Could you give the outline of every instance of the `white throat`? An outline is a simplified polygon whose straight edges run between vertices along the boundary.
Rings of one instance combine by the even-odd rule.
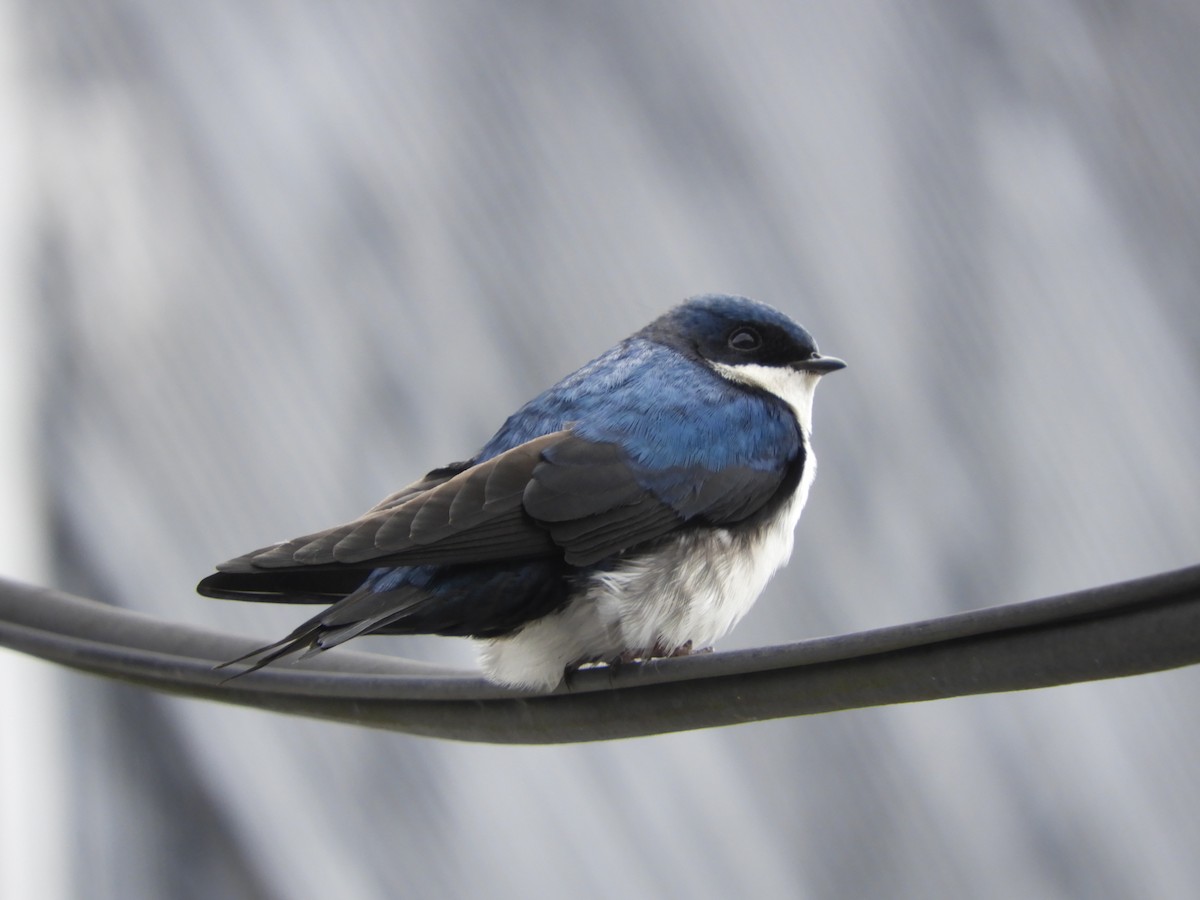
[[[820,374],[793,369],[787,367],[765,366],[755,364],[733,365],[712,362],[714,370],[723,377],[734,382],[751,385],[767,391],[785,401],[793,410],[807,438],[811,433],[813,397]]]

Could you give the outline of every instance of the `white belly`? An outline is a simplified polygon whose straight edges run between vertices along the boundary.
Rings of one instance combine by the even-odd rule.
[[[483,642],[480,661],[489,680],[513,686],[549,690],[558,684],[567,666],[595,660],[612,660],[627,651],[673,650],[690,642],[694,648],[708,647],[727,633],[746,614],[776,571],[790,559],[795,528],[815,474],[816,458],[808,451],[802,477],[792,498],[753,534],[735,533],[721,527],[686,533],[647,556],[632,556],[607,571],[593,573],[581,591],[564,609],[529,624],[516,634]]]

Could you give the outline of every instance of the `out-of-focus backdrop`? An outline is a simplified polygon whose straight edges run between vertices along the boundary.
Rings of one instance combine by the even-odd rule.
[[[1200,13],[1191,2],[757,3],[190,3],[11,0],[0,18],[0,340],[4,571],[174,620],[274,639],[309,612],[202,600],[192,586],[219,559],[351,517],[426,469],[471,454],[518,404],[687,295],[716,290],[748,294],[789,311],[850,366],[818,391],[815,442],[822,467],[789,565],[724,647],[750,646],[885,625],[1099,584],[1200,561]],[[5,897],[172,898],[580,897],[1191,897],[1200,881],[1200,673],[1192,670],[1029,693],[972,698],[597,745],[527,749],[449,744],[153,695],[7,655],[0,658],[4,810],[0,863]],[[370,638],[358,647],[470,665],[466,641]]]

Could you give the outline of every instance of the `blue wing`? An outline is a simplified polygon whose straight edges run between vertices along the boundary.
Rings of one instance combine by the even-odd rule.
[[[530,402],[510,418],[474,459],[438,470],[393,495],[351,523],[247,554],[223,564],[199,585],[200,593],[219,597],[300,602],[338,602],[275,645],[256,651],[253,669],[302,647],[329,647],[365,632],[432,633],[482,636],[504,634],[559,607],[567,599],[571,573],[622,553],[648,547],[685,525],[728,525],[767,515],[792,492],[805,464],[803,439],[794,415],[780,398],[731,383],[702,366],[683,364],[665,347],[632,338]]]
[[[521,559],[561,558],[574,567],[585,566],[667,535],[684,523],[720,525],[736,523],[767,511],[797,478],[805,456],[799,426],[787,405],[774,396],[732,384],[704,367],[681,363],[671,350],[649,342],[631,339],[535,399],[512,416],[472,462],[432,473],[351,523],[247,554],[218,567],[227,574],[279,574],[307,568],[488,564]],[[215,575],[209,589],[222,587]]]

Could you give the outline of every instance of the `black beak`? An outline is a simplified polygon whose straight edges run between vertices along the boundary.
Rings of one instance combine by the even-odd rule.
[[[792,367],[798,370],[822,375],[845,368],[847,364],[842,360],[835,357],[818,355],[810,358],[792,363]]]

